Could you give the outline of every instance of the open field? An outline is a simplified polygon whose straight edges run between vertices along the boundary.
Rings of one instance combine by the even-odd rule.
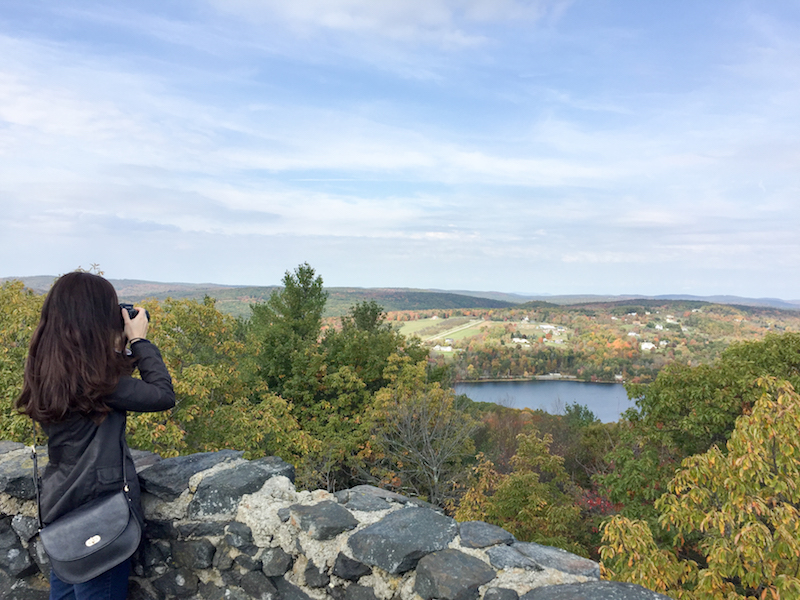
[[[403,335],[408,336],[415,335],[426,341],[431,341],[437,339],[443,339],[450,336],[450,332],[458,331],[473,324],[482,322],[482,320],[474,320],[467,317],[454,317],[442,319],[436,316],[433,317],[403,322],[400,331]]]

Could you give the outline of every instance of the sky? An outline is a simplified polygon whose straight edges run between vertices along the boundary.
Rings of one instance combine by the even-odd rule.
[[[299,264],[307,261],[329,286],[437,288],[543,294],[715,294],[800,299],[800,5],[797,1],[683,0],[302,0],[82,1],[3,0],[0,6],[0,276],[55,275],[95,263],[111,278],[272,286]]]

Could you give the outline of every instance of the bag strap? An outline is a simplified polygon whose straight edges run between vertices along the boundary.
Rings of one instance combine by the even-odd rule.
[[[43,528],[41,509],[41,500],[40,479],[38,469],[38,463],[36,447],[36,439],[37,433],[35,420],[31,419],[33,432],[33,444],[31,448],[33,464],[33,477],[37,508],[37,516],[39,531]],[[120,439],[120,443],[122,464],[123,490],[130,505],[131,501],[130,490],[128,483],[125,461],[126,456],[125,449],[125,433],[124,430]]]
[[[40,492],[40,480],[38,472],[38,464],[36,448],[36,423],[32,418],[33,442],[31,449],[33,464],[33,471],[34,469],[33,477],[37,508],[37,518],[39,531],[43,527],[41,511]]]

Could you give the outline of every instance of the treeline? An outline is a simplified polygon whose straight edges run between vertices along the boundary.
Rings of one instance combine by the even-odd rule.
[[[555,372],[576,377],[584,381],[614,381],[616,376],[637,381],[651,381],[661,367],[668,363],[663,356],[650,356],[627,344],[622,346],[623,351],[596,354],[590,351],[568,346],[563,349],[535,341],[529,346],[521,347],[517,344],[474,346],[455,356],[451,363],[457,380],[470,381],[485,379],[528,378]],[[444,366],[448,361],[440,355],[433,359]]]
[[[662,369],[652,383],[627,386],[638,405],[618,423],[601,424],[585,406],[568,405],[563,415],[474,403],[450,389],[451,369],[428,361],[426,349],[396,333],[375,301],[358,302],[334,327],[322,324],[326,297],[321,278],[305,263],[285,275],[282,286],[245,321],[222,314],[212,301],[169,300],[146,303],[153,319],[149,336],[158,344],[173,375],[178,402],[173,412],[129,416],[131,444],[166,456],[227,448],[244,449],[250,458],[274,453],[297,465],[300,485],[334,490],[366,482],[422,497],[464,520],[480,519],[502,526],[522,540],[532,540],[602,559],[605,577],[639,583],[674,598],[702,599],[800,598],[800,398],[794,390],[800,383],[800,333],[771,334],[762,340],[732,345],[713,363],[695,366],[675,362]],[[13,410],[13,400],[19,392],[27,346],[43,300],[14,282],[0,285],[0,438],[30,442],[30,424]]]

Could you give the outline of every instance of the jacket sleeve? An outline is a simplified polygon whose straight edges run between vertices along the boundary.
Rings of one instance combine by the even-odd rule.
[[[141,379],[125,376],[121,378],[114,393],[105,403],[110,407],[117,410],[143,412],[154,412],[171,409],[175,404],[175,397],[171,377],[164,363],[158,348],[147,340],[140,340],[131,345],[131,350],[136,360]]]

